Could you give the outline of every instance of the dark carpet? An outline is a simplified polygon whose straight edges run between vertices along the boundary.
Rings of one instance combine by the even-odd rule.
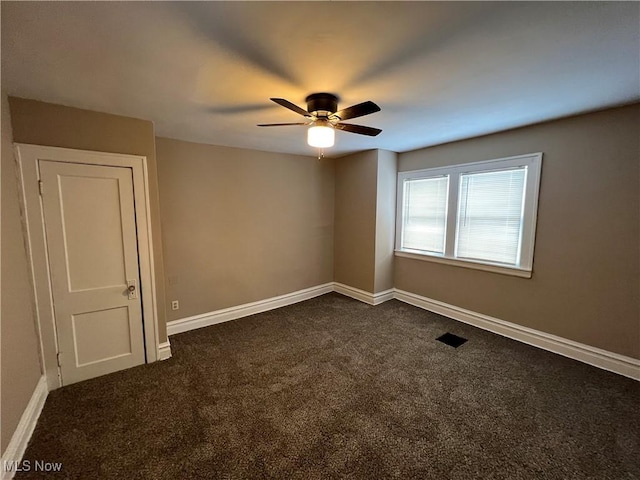
[[[328,294],[296,305],[171,337],[173,358],[51,391],[24,459],[63,462],[61,474],[19,473],[16,478],[129,479],[316,479],[337,478],[360,479],[640,479],[640,383],[392,300],[375,307],[335,294]],[[469,340],[455,349],[434,339],[448,332]]]

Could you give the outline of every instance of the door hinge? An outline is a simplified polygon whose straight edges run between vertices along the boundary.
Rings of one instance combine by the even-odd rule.
[[[57,363],[58,367],[61,367],[61,354],[59,351],[57,354]]]
[[[44,181],[40,180],[38,182],[38,187],[40,196],[44,195],[43,194],[43,182]]]

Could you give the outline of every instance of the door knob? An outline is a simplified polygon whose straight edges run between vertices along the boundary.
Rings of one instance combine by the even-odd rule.
[[[138,296],[136,288],[137,288],[137,284],[136,280],[128,280],[127,283],[127,291],[128,299],[134,299],[138,298]]]

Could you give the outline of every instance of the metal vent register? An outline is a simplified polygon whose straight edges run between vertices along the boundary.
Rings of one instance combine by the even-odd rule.
[[[467,342],[467,339],[458,336],[447,332],[441,336],[436,339],[436,340],[446,344],[454,348],[457,348]]]

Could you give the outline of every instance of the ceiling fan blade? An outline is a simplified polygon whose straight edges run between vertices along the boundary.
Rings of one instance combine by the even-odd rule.
[[[365,102],[361,103],[336,112],[329,116],[330,119],[334,119],[345,120],[359,117],[374,113],[380,111],[380,107],[370,100]]]
[[[279,98],[271,98],[272,101],[299,114],[306,117],[311,117],[310,113],[285,99]]]
[[[256,126],[263,127],[284,126],[291,126],[308,125],[308,123],[301,122],[299,123],[282,123],[264,124],[260,124]]]
[[[336,130],[337,129],[353,133],[370,136],[376,136],[382,132],[382,130],[376,128],[351,124],[339,123],[335,125]]]

